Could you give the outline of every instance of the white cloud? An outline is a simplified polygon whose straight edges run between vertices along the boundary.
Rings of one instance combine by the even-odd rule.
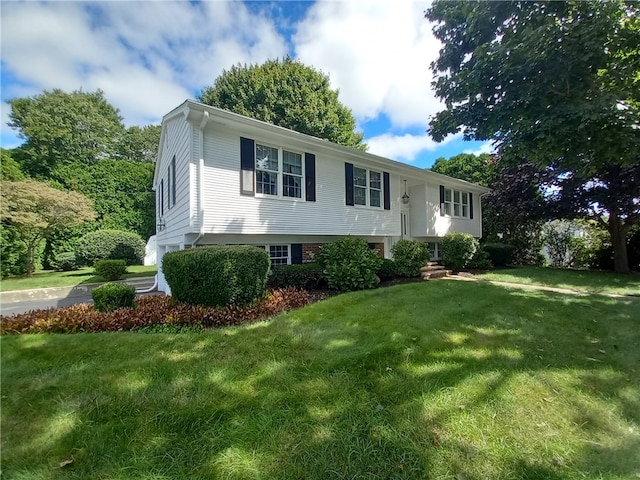
[[[462,137],[461,134],[448,136],[440,143],[435,142],[428,134],[417,135],[407,134],[400,135],[384,134],[366,140],[368,147],[368,152],[384,157],[400,161],[404,161],[410,163],[414,161],[418,155],[424,152],[434,151],[446,144]]]
[[[189,2],[105,2],[72,2],[4,2],[2,8],[2,49],[3,77],[7,72],[20,81],[9,85],[2,98],[37,94],[44,89],[61,88],[68,91],[83,88],[86,92],[101,88],[110,102],[120,110],[127,124],[141,124],[158,122],[162,115],[213,82],[221,72],[236,63],[260,63],[270,58],[281,57],[287,53],[287,42],[278,34],[272,20],[250,13],[241,2],[204,2],[195,5]]]
[[[297,55],[303,63],[309,64],[330,74],[332,86],[340,90],[341,100],[361,119],[375,118],[381,113],[385,113],[395,127],[406,127],[412,125],[426,126],[429,116],[441,109],[442,105],[431,93],[429,63],[437,57],[440,45],[431,33],[431,25],[423,18],[427,4],[401,0],[395,1],[377,0],[364,2],[349,2],[321,1],[310,8],[307,16],[299,25],[293,40]]]
[[[490,154],[495,152],[495,149],[492,142],[490,141],[489,141],[482,144],[477,148],[473,149],[466,149],[463,153],[469,154],[473,154],[477,156],[483,154],[488,153]]]

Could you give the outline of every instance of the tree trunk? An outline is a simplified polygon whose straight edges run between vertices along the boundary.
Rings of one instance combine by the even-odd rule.
[[[32,277],[34,272],[35,254],[36,243],[29,241],[31,242],[27,242],[26,268],[26,277]]]
[[[609,220],[609,231],[611,238],[614,256],[614,271],[617,273],[630,273],[627,251],[627,234],[628,228],[625,227],[620,220],[616,212],[611,212]]]

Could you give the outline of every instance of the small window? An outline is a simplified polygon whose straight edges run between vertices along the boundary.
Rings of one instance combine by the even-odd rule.
[[[290,252],[290,245],[259,245],[256,247],[265,249],[268,252],[271,259],[271,266],[282,265],[286,265],[291,263]]]
[[[354,167],[354,201],[355,205],[367,205],[366,197],[367,189],[367,171],[358,167]]]
[[[382,191],[381,173],[379,172],[370,171],[370,206],[375,207],[381,207]]]

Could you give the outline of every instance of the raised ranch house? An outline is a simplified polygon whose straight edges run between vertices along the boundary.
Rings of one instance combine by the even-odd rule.
[[[206,245],[244,244],[259,246],[268,250],[274,264],[302,263],[310,261],[321,245],[348,235],[363,238],[384,257],[390,258],[393,244],[403,238],[430,242],[437,259],[438,241],[448,232],[465,232],[481,237],[481,195],[487,192],[486,188],[236,114],[189,100],[163,117],[159,153],[154,177],[157,211],[158,290],[169,292],[161,267],[161,259],[166,252]]]

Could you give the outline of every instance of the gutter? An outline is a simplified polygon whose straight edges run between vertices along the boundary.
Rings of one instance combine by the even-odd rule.
[[[191,244],[192,247],[195,247],[197,243],[205,234],[205,228],[204,215],[205,211],[203,207],[203,194],[204,182],[203,178],[204,162],[204,130],[209,119],[210,115],[208,111],[204,111],[202,120],[199,127],[200,155],[197,174],[198,193],[197,194],[199,210],[199,216],[200,224],[198,236],[196,238]]]

